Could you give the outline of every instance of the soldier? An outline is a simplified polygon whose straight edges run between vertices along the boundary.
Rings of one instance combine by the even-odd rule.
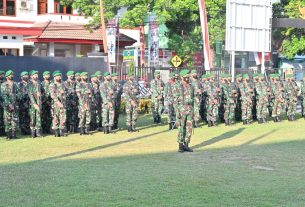
[[[186,151],[187,152],[193,152],[193,151],[189,146],[189,145],[191,138],[193,128],[194,108],[194,89],[192,85],[190,84],[189,75],[189,71],[184,69],[180,73],[181,79],[182,81],[180,87],[179,94],[179,98],[178,105],[180,112],[179,128],[178,139],[179,147],[178,152],[182,153]]]
[[[305,73],[303,73],[303,80],[301,82],[300,90],[300,94],[302,102],[301,106],[302,108],[302,115],[305,119]]]
[[[66,98],[66,107],[67,119],[66,124],[68,131],[68,132],[73,133],[75,132],[77,128],[76,123],[77,113],[77,106],[78,108],[77,102],[76,85],[74,71],[69,71],[65,74],[67,75],[67,80],[63,83],[65,83],[65,87],[67,91]]]
[[[226,101],[225,98],[224,93],[227,89],[227,84],[228,86],[226,79],[226,74],[220,74],[219,77],[220,96],[219,99],[219,107],[218,112],[220,121],[225,121],[224,118],[224,109],[225,111],[224,106]]]
[[[208,76],[208,82],[206,85],[205,91],[206,95],[206,99],[207,115],[208,127],[216,126],[217,124],[218,112],[219,104],[219,100],[220,88],[215,84],[213,76],[210,73]]]
[[[270,91],[270,90],[267,84],[264,79],[264,75],[262,74],[258,74],[258,80],[256,84],[255,83],[256,101],[256,107],[257,119],[259,124],[265,123],[267,122],[268,108],[268,98]]]
[[[99,129],[97,130],[101,131],[102,125],[102,116],[101,118],[102,110],[101,112],[102,105],[101,96],[99,86],[100,88],[100,83],[96,74],[92,74],[91,77],[91,86],[93,94],[92,96],[92,100],[91,107],[92,105],[91,116],[91,129],[94,130]]]
[[[102,99],[102,104],[103,102],[102,109],[102,122],[104,134],[112,133],[112,129],[114,118],[114,88],[111,79],[111,75],[109,72],[105,72],[104,75],[104,81],[101,85],[100,87],[100,91]]]
[[[169,130],[171,130],[175,128],[176,119],[176,115],[174,105],[174,96],[175,91],[174,86],[176,80],[175,79],[175,73],[173,72],[172,71],[169,75],[170,80],[169,81],[169,82],[165,84],[164,98],[165,100],[166,105],[168,112],[168,120]]]
[[[21,82],[18,83],[19,90],[21,91],[21,97],[19,103],[19,116],[20,124],[21,134],[26,135],[30,134],[29,128],[30,124],[29,109],[29,104],[30,102],[28,94],[28,89],[29,79],[28,72],[24,71],[23,71],[20,76],[21,78]]]
[[[280,75],[278,74],[274,74],[273,76],[274,82],[272,85],[272,92],[274,99],[273,103],[273,107],[272,116],[274,120],[274,122],[279,122],[281,121],[280,116],[284,108],[285,104],[285,90],[283,85],[281,81],[280,80]]]
[[[122,90],[123,90],[122,86],[118,80],[118,74],[116,73],[112,73],[112,82],[114,86],[114,97],[115,97],[114,101],[115,105],[114,118],[114,122],[113,129],[118,129],[119,114],[120,110],[121,100]]]
[[[234,123],[235,113],[236,104],[235,104],[237,96],[237,91],[234,83],[231,82],[231,76],[229,75],[225,75],[226,85],[227,86],[223,88],[224,100],[224,116],[225,124],[229,126],[230,125]]]
[[[161,116],[163,109],[163,102],[164,84],[162,80],[161,81],[160,71],[157,71],[154,73],[155,79],[152,80],[150,85],[151,87],[152,93],[151,98],[152,96],[152,110],[154,121],[154,123],[161,123]]]
[[[102,72],[100,71],[96,71],[95,74],[97,77],[100,85],[103,81],[102,79],[103,77]]]
[[[241,101],[241,93],[240,89],[242,84],[242,76],[243,75],[239,74],[236,76],[236,80],[235,84],[234,84],[237,91],[236,105],[235,112],[235,120],[237,121],[241,121],[242,116]]]
[[[81,77],[80,76],[81,72],[76,72],[75,74],[75,78],[76,88],[78,87],[81,81]],[[78,107],[76,107],[76,126],[80,126],[79,125],[79,101],[77,96],[77,105]]]
[[[200,117],[200,107],[202,92],[202,90],[200,82],[198,79],[197,72],[196,70],[192,70],[191,73],[191,85],[193,86],[195,94],[194,99],[194,128],[197,128],[199,123]]]
[[[38,79],[38,71],[32,71],[30,75],[32,81],[29,85],[28,90],[30,101],[30,124],[31,134],[32,138],[39,137],[41,137],[41,117],[42,97],[42,88],[40,83]]]
[[[80,72],[76,72],[75,75],[75,82],[77,86],[81,81],[81,77],[80,75],[81,73]]]
[[[242,84],[240,89],[241,93],[242,115],[243,124],[245,125],[249,125],[251,121],[252,117],[252,110],[253,104],[252,102],[254,94],[254,90],[252,86],[250,85],[249,80],[249,76],[248,74],[244,74],[243,77],[243,84]]]
[[[42,111],[41,109],[42,124],[41,122],[43,133],[50,134],[50,132],[52,121],[52,116],[51,112],[52,108],[52,100],[50,94],[51,75],[49,71],[45,71],[44,73],[43,71],[43,79],[44,79],[41,84],[42,88]]]
[[[79,120],[80,135],[89,135],[90,133],[91,113],[92,90],[90,84],[87,82],[88,78],[88,73],[86,72],[82,72],[80,76],[81,76],[81,81],[76,90],[78,96],[79,104],[79,116],[80,122]]]
[[[257,120],[257,93],[255,89],[257,88],[255,87],[259,82],[259,75],[260,74],[256,73],[254,74],[253,75],[253,84],[252,84],[254,92],[253,93],[252,104],[253,102],[252,110],[253,120]]]
[[[138,100],[139,90],[138,86],[134,80],[134,74],[129,72],[127,82],[124,84],[123,89],[124,96],[126,103],[126,121],[128,132],[132,132],[136,131],[135,125],[136,125],[137,118],[138,112]]]
[[[288,121],[295,121],[295,117],[297,104],[299,93],[299,88],[295,81],[294,76],[293,74],[289,74],[288,76],[287,74],[287,81],[285,85],[286,99],[286,105]]]
[[[3,101],[1,91],[1,87],[2,83],[6,82],[5,81],[5,73],[4,71],[0,71],[0,136],[3,135],[4,137],[5,133],[4,125],[3,112],[4,114],[3,105]]]
[[[16,134],[17,130],[18,122],[18,98],[20,95],[19,87],[17,85],[14,81],[14,73],[12,70],[8,70],[5,75],[6,77],[6,82],[2,83],[1,88],[1,92],[3,100],[4,114],[4,119],[5,131],[7,135],[7,139],[9,140],[13,138],[17,138]]]
[[[202,74],[201,81],[202,93],[201,97],[202,96],[201,100],[200,113],[202,120],[207,121],[206,99],[206,91],[207,87],[206,87],[208,83],[208,74],[204,74],[203,76]]]
[[[52,128],[56,137],[58,137],[65,136],[66,122],[66,97],[67,91],[65,87],[65,85],[62,81],[62,76],[61,72],[57,72],[59,71],[53,73],[54,80],[50,85],[50,95],[52,99],[52,114],[53,118],[52,123]]]

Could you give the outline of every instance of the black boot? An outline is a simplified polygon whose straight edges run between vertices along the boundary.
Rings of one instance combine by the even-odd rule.
[[[279,116],[276,117],[277,121],[277,122],[281,122],[281,120]]]
[[[247,121],[245,120],[243,120],[243,125],[247,125]]]
[[[262,119],[260,118],[257,119],[258,123],[258,124],[262,124]]]
[[[75,130],[74,125],[70,125],[70,129],[69,132],[71,133],[75,133]]]
[[[90,135],[90,127],[89,126],[85,128],[84,134],[86,135]]]
[[[291,115],[291,121],[295,121],[296,120],[294,115]]]
[[[169,123],[169,130],[170,130],[174,129],[172,127],[172,123]]]
[[[179,143],[179,147],[178,152],[183,153],[184,151],[184,147],[182,143]]]
[[[7,133],[7,140],[13,139],[12,138],[12,131],[10,129]]]
[[[208,121],[208,127],[212,127],[212,122],[210,121]]]
[[[184,146],[184,151],[189,152],[193,152],[193,151],[190,147],[189,149],[188,143],[185,143]]]
[[[109,126],[108,128],[108,132],[111,133],[112,133],[112,126]]]
[[[31,130],[31,137],[34,138],[36,137],[36,131],[35,130]]]
[[[109,132],[108,131],[108,127],[106,126],[104,126],[104,131],[103,129],[104,133],[104,134],[108,134]]]
[[[60,131],[58,128],[55,132],[55,137],[60,137],[61,136]]]
[[[277,122],[277,118],[275,117],[273,117],[273,121],[276,123]]]
[[[81,136],[84,135],[84,128],[82,126],[80,129],[80,134]]]
[[[136,128],[135,125],[132,125],[131,128],[132,132],[136,132]]]

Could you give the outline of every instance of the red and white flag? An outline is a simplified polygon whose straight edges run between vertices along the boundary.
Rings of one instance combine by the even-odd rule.
[[[198,0],[200,17],[202,31],[203,43],[204,64],[205,70],[210,70],[211,66],[210,61],[210,51],[209,38],[207,21],[207,17],[205,5],[205,1],[203,0]]]
[[[254,56],[256,63],[256,65],[262,65],[263,60],[261,59],[263,59],[262,56],[262,52],[254,52]],[[266,51],[265,56],[265,62],[269,62],[271,58],[271,52],[269,52],[267,53]]]

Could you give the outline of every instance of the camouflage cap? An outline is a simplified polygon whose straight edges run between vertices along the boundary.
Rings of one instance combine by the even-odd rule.
[[[75,75],[77,77],[79,77],[81,73],[80,72],[76,72]]]
[[[99,76],[97,74],[93,74],[92,73],[91,78],[95,78]]]
[[[54,77],[54,74],[58,73],[62,73],[61,72],[60,70],[55,70],[52,74]]]
[[[248,74],[244,74],[243,77],[245,79],[249,79],[249,75]]]

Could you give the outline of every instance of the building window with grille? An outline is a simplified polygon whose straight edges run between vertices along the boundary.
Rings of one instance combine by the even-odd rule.
[[[71,5],[63,5],[59,2],[61,1],[56,1],[54,2],[55,12],[57,14],[73,14],[73,10]]]
[[[0,0],[0,16],[15,16],[16,12],[16,0]]]
[[[47,5],[48,0],[38,0],[38,5],[37,3],[38,8],[37,10],[38,14],[46,14],[48,9],[48,3]]]

